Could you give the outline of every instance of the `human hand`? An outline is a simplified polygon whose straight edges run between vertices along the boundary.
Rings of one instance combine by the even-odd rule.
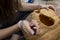
[[[51,9],[55,11],[56,11],[55,7],[52,5],[45,5],[42,4],[38,5],[39,9],[44,9],[42,8],[47,9]]]
[[[47,8],[51,9],[55,11],[56,11],[55,7],[52,5],[47,5]]]
[[[39,34],[37,33],[38,32],[38,28],[39,28],[38,23],[35,20],[33,20],[29,22],[27,20],[25,20],[22,22],[22,27],[25,32],[29,34],[31,34],[34,35],[36,33],[36,34]],[[33,29],[35,29],[35,31]],[[32,29],[32,28],[34,28]],[[36,32],[35,31],[36,31]]]
[[[32,28],[34,31],[34,35],[38,34],[39,30],[38,31],[39,27],[39,26],[36,20],[31,20],[30,23],[31,30]]]

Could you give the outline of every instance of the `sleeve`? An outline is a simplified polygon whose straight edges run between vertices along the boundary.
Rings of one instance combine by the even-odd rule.
[[[25,20],[26,18],[32,11],[26,12],[22,12],[18,11],[17,13],[19,17],[18,16],[18,21],[21,20]],[[23,36],[22,30],[17,32],[15,33],[22,36]]]

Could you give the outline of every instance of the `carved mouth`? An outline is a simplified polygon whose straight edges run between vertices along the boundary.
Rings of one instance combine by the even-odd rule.
[[[54,19],[52,19],[52,18],[42,14],[40,14],[39,17],[40,21],[44,24],[48,26],[52,26],[54,23]]]

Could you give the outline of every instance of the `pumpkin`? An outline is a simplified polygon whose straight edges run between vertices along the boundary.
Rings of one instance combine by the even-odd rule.
[[[32,19],[36,20],[37,21],[39,25],[39,29],[37,30],[39,30],[39,34],[35,35],[31,35],[25,32],[23,32],[25,36],[26,40],[55,40],[60,36],[59,32],[60,33],[59,21],[60,21],[58,17],[55,13],[57,13],[53,10],[51,9],[47,9],[43,8],[39,10],[35,10],[25,19],[29,21],[30,19],[31,14],[32,15]]]

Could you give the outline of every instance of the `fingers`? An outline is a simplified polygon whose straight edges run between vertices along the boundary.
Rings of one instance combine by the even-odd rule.
[[[48,9],[46,10],[50,9],[46,6],[48,5],[43,5],[43,3],[40,8],[41,9]]]
[[[33,35],[36,34],[34,33],[38,34],[37,31],[38,33],[39,26],[37,22],[38,21],[33,20],[30,22],[29,22],[26,20],[25,19],[22,23],[22,26],[23,30],[27,33],[29,33]],[[36,30],[35,31],[35,29],[36,29]]]
[[[36,34],[39,34],[39,26],[37,22],[35,24],[36,27],[33,28],[36,29]]]
[[[36,30],[36,34],[38,34],[39,28],[39,26],[36,20],[32,20],[30,23],[32,24],[30,24],[32,28],[33,26],[33,30],[34,28]],[[34,26],[35,26],[36,27],[34,27]]]
[[[55,11],[56,11],[55,7],[52,5],[41,5],[41,8],[39,9],[47,9],[47,10],[51,9]]]
[[[25,27],[26,30],[23,31],[28,31],[29,33],[33,35],[34,33],[34,32],[31,28],[28,21],[26,20],[24,20],[23,23],[24,27],[23,25],[23,29]]]
[[[55,7],[52,5],[47,5],[48,8],[53,10],[56,11]]]

